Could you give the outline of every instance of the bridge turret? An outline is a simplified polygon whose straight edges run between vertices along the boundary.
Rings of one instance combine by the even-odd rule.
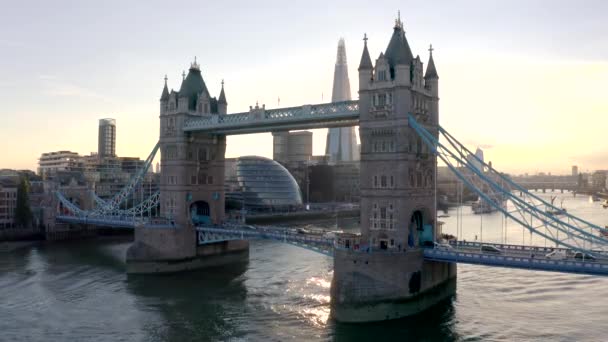
[[[358,69],[359,73],[359,89],[362,90],[367,89],[369,86],[373,76],[373,67],[367,46],[367,41],[368,39],[366,33],[363,38],[364,42],[364,47],[359,67]]]
[[[438,124],[438,81],[439,77],[436,69],[433,57],[433,50],[432,43],[429,47],[429,59],[424,79],[425,88],[431,96],[429,103],[428,110],[431,116],[432,123]]]
[[[224,115],[227,114],[227,103],[225,94],[224,89],[224,80],[222,80],[221,85],[221,90],[218,101],[218,114]]]
[[[164,81],[164,87],[161,95],[160,102],[160,113],[161,115],[165,114],[168,109],[169,93],[167,83],[168,78],[165,74]]]

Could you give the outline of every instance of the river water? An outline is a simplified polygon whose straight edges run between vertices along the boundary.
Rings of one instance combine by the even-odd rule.
[[[358,325],[336,323],[329,319],[329,289],[332,276],[332,259],[303,249],[270,241],[251,242],[249,262],[189,273],[161,276],[126,276],[124,258],[129,242],[117,240],[97,240],[36,245],[0,255],[0,341],[327,341],[360,341],[397,339],[407,341],[608,341],[608,278],[466,265],[459,265],[456,297],[416,317],[381,323]],[[444,231],[472,241],[476,238],[487,242],[529,243],[530,236],[507,221],[506,234],[500,214],[473,215],[468,207],[462,207],[462,234],[457,228],[457,209],[451,209],[446,217],[439,219],[445,222]],[[586,198],[563,194],[565,208],[598,224],[608,223],[608,213],[598,202],[590,204]],[[342,220],[339,225],[356,228],[356,221]],[[332,227],[333,222],[320,222],[316,226]],[[533,243],[544,245],[544,241],[532,238]]]

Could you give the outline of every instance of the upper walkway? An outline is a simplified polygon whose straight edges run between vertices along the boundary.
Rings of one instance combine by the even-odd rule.
[[[285,108],[271,109],[267,110],[263,107],[256,107],[247,112],[224,115],[213,115],[209,117],[196,117],[186,120],[183,130],[187,132],[200,132],[229,135],[258,133],[287,130],[298,130],[359,125],[359,106],[358,101],[344,101],[342,102],[328,103]]]

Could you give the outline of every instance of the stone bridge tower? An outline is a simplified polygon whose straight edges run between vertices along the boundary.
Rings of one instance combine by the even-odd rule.
[[[226,144],[225,136],[194,133],[184,133],[182,129],[187,118],[210,117],[226,114],[227,106],[223,85],[218,99],[211,96],[202,77],[199,65],[195,61],[191,66],[187,75],[183,74],[183,79],[179,92],[168,91],[166,79],[160,102],[160,143],[162,176],[160,185],[161,197],[161,215],[171,219],[179,226],[186,226],[190,224],[221,224],[224,220],[224,159]]]
[[[450,294],[443,284],[456,275],[455,265],[424,262],[421,246],[432,246],[438,235],[435,192],[436,158],[408,124],[408,113],[412,115],[434,135],[438,135],[438,77],[431,52],[425,76],[420,56],[414,57],[405,35],[402,22],[397,18],[391,39],[385,52],[380,54],[374,66],[369,55],[366,38],[359,69],[359,91],[361,158],[361,235],[359,240],[350,242],[335,253],[332,293],[333,316],[340,321],[370,321],[396,318],[416,313]]]
[[[170,220],[162,226],[150,228],[144,226],[136,227],[134,243],[127,251],[127,273],[148,273],[175,272],[219,264],[223,261],[212,258],[212,256],[235,250],[248,252],[248,244],[229,241],[206,247],[197,247],[195,226],[201,224],[221,224],[224,220],[224,159],[226,144],[226,136],[197,133],[184,133],[183,128],[188,119],[205,117],[213,120],[215,115],[226,115],[227,105],[223,85],[218,99],[211,96],[201,75],[200,67],[195,60],[186,76],[185,71],[179,92],[168,90],[166,77],[160,101],[160,141],[161,163],[160,200],[161,216]]]

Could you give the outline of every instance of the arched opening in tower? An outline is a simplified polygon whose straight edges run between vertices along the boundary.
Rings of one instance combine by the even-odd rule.
[[[191,204],[190,208],[191,220],[194,225],[202,225],[211,223],[210,212],[210,208],[208,203],[204,201],[196,201]]]
[[[408,246],[413,247],[417,246],[416,238],[424,228],[423,222],[423,214],[421,210],[417,210],[412,214],[408,231]]]

